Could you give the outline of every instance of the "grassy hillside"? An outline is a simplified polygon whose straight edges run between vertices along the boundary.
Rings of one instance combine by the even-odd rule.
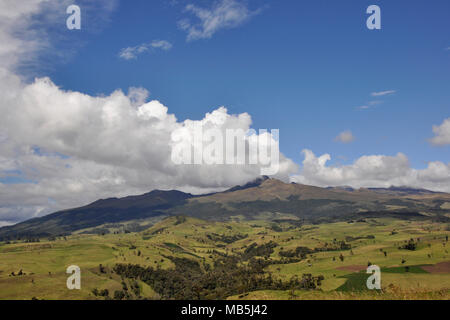
[[[450,245],[446,237],[450,236],[449,225],[427,221],[408,221],[391,218],[361,220],[315,225],[301,224],[295,221],[214,222],[185,217],[170,217],[141,232],[98,235],[80,234],[32,243],[20,241],[0,243],[0,299],[92,299],[119,298],[140,299],[181,298],[185,295],[198,294],[199,298],[264,299],[450,299]],[[364,285],[368,275],[363,273],[369,262],[382,268],[382,292],[368,291]],[[64,272],[69,265],[77,265],[82,269],[81,290],[68,290],[65,285],[68,275]],[[206,288],[193,288],[185,292],[175,287],[168,289],[169,283],[203,283]],[[250,278],[248,284],[240,285],[231,280]],[[313,281],[305,280],[303,274],[318,278]],[[305,284],[315,284],[315,289],[305,289]],[[109,292],[105,298],[105,289]]]

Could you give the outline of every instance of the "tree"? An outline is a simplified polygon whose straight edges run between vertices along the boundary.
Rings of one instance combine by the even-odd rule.
[[[114,293],[114,299],[117,300],[123,300],[125,297],[125,295],[123,291],[119,291],[117,289]]]

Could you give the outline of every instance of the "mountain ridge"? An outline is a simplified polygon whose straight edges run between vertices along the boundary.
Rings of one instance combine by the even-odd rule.
[[[21,237],[41,237],[68,234],[80,230],[93,228],[110,223],[123,223],[136,220],[144,220],[162,216],[185,215],[209,220],[220,221],[238,219],[273,219],[286,218],[314,222],[349,219],[364,215],[399,215],[403,217],[431,217],[445,220],[450,218],[450,210],[445,209],[450,202],[450,194],[433,192],[428,190],[405,187],[350,189],[346,187],[324,188],[293,183],[285,183],[279,180],[263,176],[241,186],[236,186],[222,192],[199,195],[194,195],[176,190],[154,190],[144,194],[117,198],[100,199],[85,206],[63,210],[38,218],[31,219],[14,225],[0,228],[0,240]]]

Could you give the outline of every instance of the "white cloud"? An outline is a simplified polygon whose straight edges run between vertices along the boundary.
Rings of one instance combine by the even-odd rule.
[[[368,105],[371,106],[375,106],[383,103],[383,101],[377,100],[372,100],[374,101],[369,101]]]
[[[436,136],[429,140],[434,145],[441,146],[446,145],[450,145],[450,118],[446,118],[440,126],[433,125],[433,131],[435,135]]]
[[[0,221],[0,227],[8,226],[12,224],[11,222],[4,221]]]
[[[348,131],[341,132],[335,139],[335,141],[347,144],[352,142],[356,139],[355,138],[350,130],[346,130]]]
[[[376,97],[389,95],[397,93],[396,92],[396,90],[386,90],[388,91],[375,92],[371,93],[371,96]]]
[[[77,49],[85,44],[80,33],[69,33],[65,25],[67,17],[66,8],[75,2],[71,0],[0,0],[0,66],[6,66],[10,71],[19,69],[37,72],[51,68],[57,63],[66,61],[73,56]],[[82,17],[95,15],[95,19],[90,19],[88,24],[82,24],[83,35],[97,33],[109,22],[111,14],[116,8],[118,0],[80,0],[76,2],[82,8]]]
[[[152,49],[160,49],[166,51],[170,50],[173,46],[171,43],[165,40],[155,40],[149,43],[144,43],[137,46],[124,48],[120,50],[119,55],[119,57],[126,60],[137,59],[138,55],[142,54],[142,53],[150,51]]]
[[[119,55],[119,57],[124,59],[127,60],[136,59],[138,55],[144,52],[148,51],[148,47],[145,45],[138,45],[140,46],[130,47],[124,48],[120,50]]]
[[[163,40],[156,40],[151,43],[151,47],[155,48],[159,48],[163,50],[169,50],[171,49],[173,45],[167,41]]]
[[[134,87],[130,87],[128,91],[128,95],[127,95],[130,100],[131,105],[138,107],[141,105],[145,104],[146,101],[150,95],[149,91],[147,89],[139,87],[139,88]]]
[[[430,162],[427,168],[422,170],[418,170],[411,168],[408,158],[404,154],[400,153],[395,156],[376,155],[368,156],[364,156],[358,159],[352,165],[332,166],[328,166],[327,162],[331,160],[331,156],[328,153],[318,157],[310,150],[303,150],[305,158],[303,162],[303,166],[299,175],[295,175],[290,179],[294,182],[325,187],[330,186],[351,186],[355,188],[370,187],[409,186],[411,187],[424,188],[432,190],[450,192],[450,164],[445,164],[441,162]]]
[[[18,62],[27,58],[36,53],[41,46],[47,46],[47,40],[42,38],[42,42],[33,40],[33,36],[36,36],[37,32],[36,29],[27,33],[28,24],[32,16],[37,12],[39,12],[45,0],[26,0],[22,1],[6,0],[2,0],[0,3],[0,66],[16,67]],[[21,35],[18,38],[17,34]]]
[[[252,11],[249,9],[246,3],[236,0],[218,0],[213,2],[210,8],[201,8],[192,4],[187,5],[185,8],[186,11],[192,14],[199,20],[197,23],[193,23],[188,19],[179,20],[179,27],[188,33],[187,39],[188,41],[211,38],[215,33],[222,29],[228,29],[237,27],[247,21],[252,17],[260,12],[260,10]]]
[[[383,103],[383,101],[377,100],[371,100],[373,101],[369,101],[367,104],[357,107],[357,109],[364,110],[369,109]]]

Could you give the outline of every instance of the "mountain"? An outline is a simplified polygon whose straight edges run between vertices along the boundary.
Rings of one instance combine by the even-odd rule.
[[[164,191],[156,190],[149,193],[137,196],[130,196],[123,198],[112,198],[99,200],[83,207],[60,211],[40,218],[36,218],[11,226],[0,228],[0,238],[33,237],[42,237],[67,234],[77,230],[95,227],[108,223],[117,223],[134,220],[150,218],[164,214],[164,211],[172,207],[184,204],[193,195],[177,191]]]
[[[245,187],[235,187],[232,192],[223,192],[210,195],[190,198],[184,206],[170,209],[175,214],[184,214],[194,216],[202,219],[224,221],[237,218],[250,219],[289,219],[306,220],[314,223],[363,217],[384,215],[408,217],[408,216],[423,217],[431,217],[444,220],[448,219],[447,215],[450,211],[450,194],[423,191],[412,194],[411,189],[407,192],[403,189],[380,189],[372,190],[362,188],[358,190],[346,187],[342,188],[324,188],[292,183],[288,184],[275,179],[264,179],[255,186]]]
[[[436,192],[424,189],[411,188],[406,186],[402,186],[398,187],[394,186],[389,187],[391,188],[369,188],[369,191],[370,190],[381,193],[389,193],[391,194],[396,193],[402,195],[421,195],[440,194],[440,192]]]
[[[242,186],[239,185],[231,188],[225,191],[226,192],[231,192],[248,189],[251,188],[260,186],[263,182],[270,179],[268,176],[263,176],[259,178],[258,178],[253,181],[249,182]]]
[[[266,177],[262,177],[242,186],[236,186],[223,192],[197,196],[177,191],[164,191],[156,190],[143,195],[99,200],[86,206],[57,212],[44,217],[30,220],[11,226],[0,228],[0,239],[8,239],[20,237],[41,237],[67,234],[90,228],[87,232],[94,232],[92,228],[108,229],[107,224],[123,224],[128,222],[143,221],[160,217],[183,215],[214,221],[245,220],[255,220],[260,219],[276,221],[284,220],[317,223],[385,216],[390,216],[405,219],[434,219],[438,221],[450,221],[450,194],[433,192],[425,190],[404,187],[355,189],[347,187],[323,188],[284,182]]]

